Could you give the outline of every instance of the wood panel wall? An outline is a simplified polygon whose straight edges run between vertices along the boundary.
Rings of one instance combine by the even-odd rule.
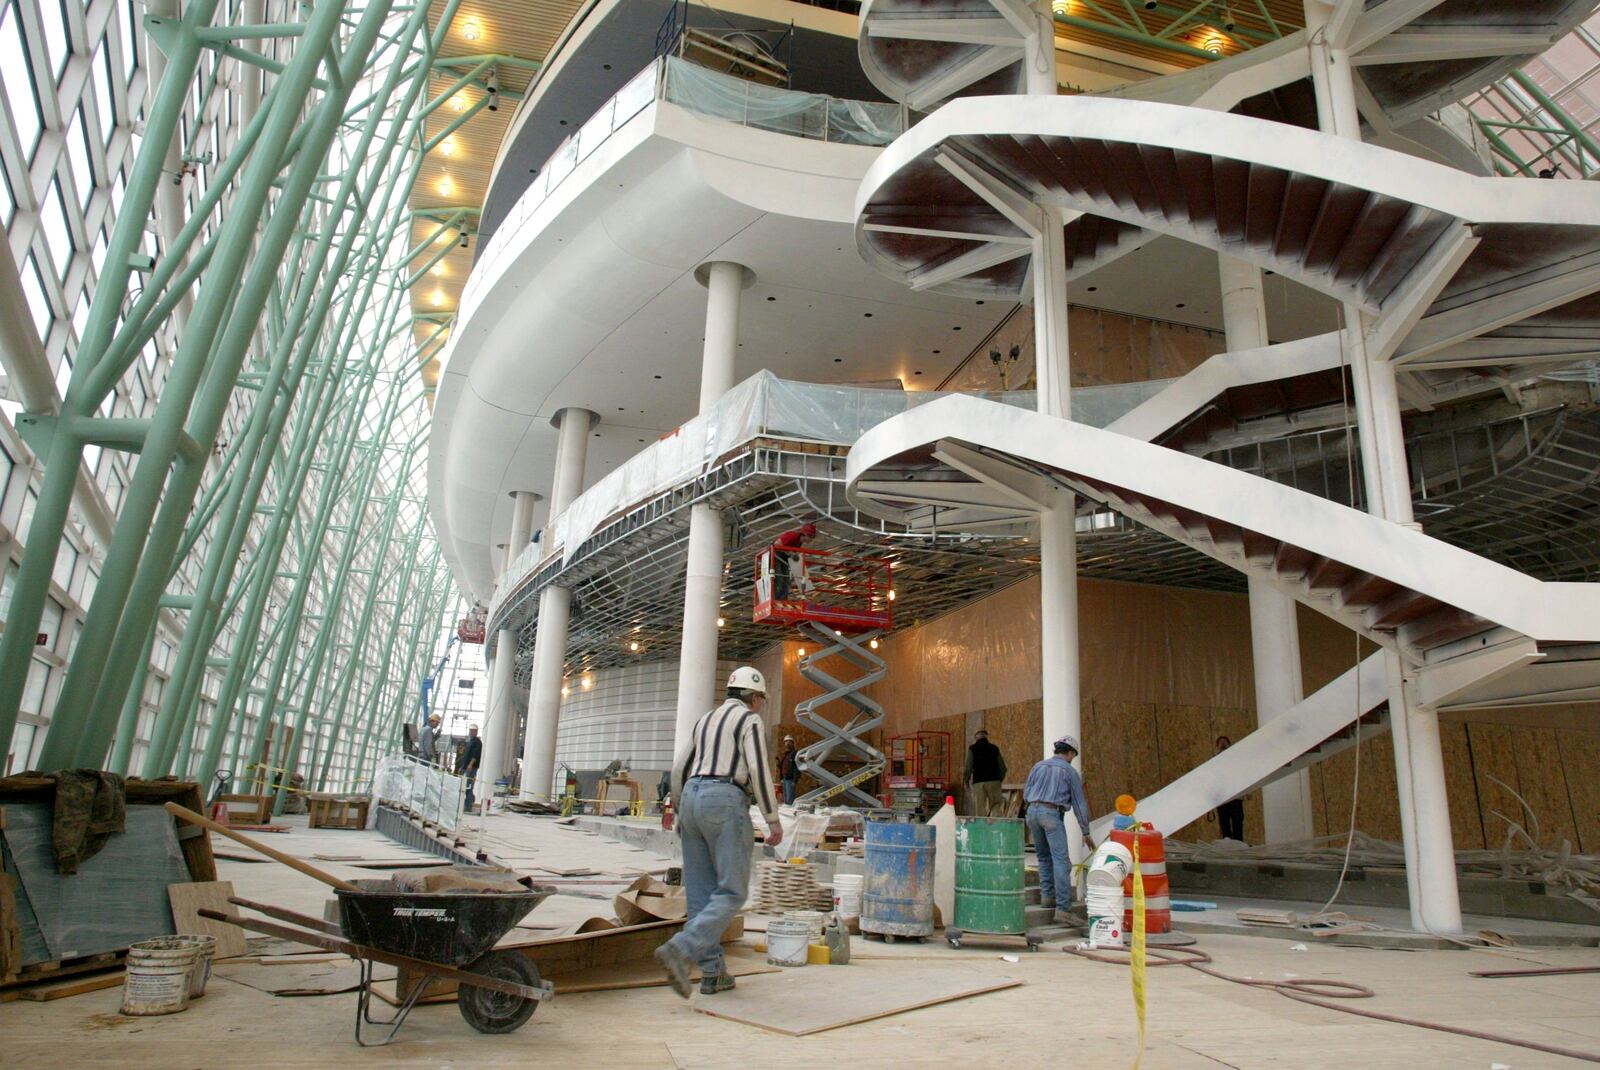
[[[1211,756],[1218,734],[1242,739],[1255,724],[1247,599],[1243,596],[1086,580],[1080,582],[1082,688],[1085,782],[1093,812],[1104,814],[1121,791],[1145,796]],[[982,723],[1005,754],[1015,781],[1041,754],[1038,581],[1024,581],[956,612],[896,633],[882,644],[890,673],[869,692],[886,707],[886,723],[872,741],[923,729],[949,731],[958,754],[968,741],[968,726]],[[1539,842],[1600,854],[1600,703],[1527,710],[1475,711],[1470,719],[1446,717],[1441,725],[1453,834],[1459,849],[1499,848],[1509,827],[1503,815],[1531,827],[1510,789],[1522,795],[1537,815]],[[1302,674],[1306,694],[1314,692],[1374,649],[1371,644],[1310,609],[1300,607]],[[1392,741],[1385,733],[1360,748],[1358,829],[1392,841],[1400,836]],[[1349,827],[1358,756],[1350,750],[1311,769],[1314,826],[1319,835],[1341,833]],[[782,666],[777,734],[791,730],[803,744],[815,737],[794,725],[793,706],[819,690],[798,675],[796,642],[788,642],[762,668]],[[1246,836],[1258,842],[1263,833],[1260,793],[1246,799]],[[1183,838],[1215,838],[1216,820],[1210,815],[1179,832]],[[827,667],[842,675],[848,668],[841,662]]]

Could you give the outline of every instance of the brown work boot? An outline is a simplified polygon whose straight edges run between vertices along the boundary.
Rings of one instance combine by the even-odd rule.
[[[700,989],[700,994],[711,995],[730,990],[736,987],[735,977],[724,972],[716,975],[707,975],[702,978]]]

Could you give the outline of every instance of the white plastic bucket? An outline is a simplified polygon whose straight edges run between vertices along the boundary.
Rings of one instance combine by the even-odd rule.
[[[808,948],[812,941],[812,929],[806,921],[787,918],[769,920],[767,934],[767,960],[769,964],[784,967],[806,966],[808,959]]]
[[[189,1005],[192,979],[201,950],[199,945],[189,937],[160,937],[132,944],[127,952],[122,1014],[134,1016],[160,1015],[181,1012]]]
[[[1122,918],[1120,911],[1114,916],[1090,916],[1088,934],[1090,948],[1115,946],[1119,947],[1124,945],[1124,934],[1122,930]]]
[[[836,874],[833,881],[835,912],[842,917],[860,917],[864,884],[864,875],[856,874]]]

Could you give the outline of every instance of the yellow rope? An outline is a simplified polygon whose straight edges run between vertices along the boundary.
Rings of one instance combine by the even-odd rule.
[[[1131,935],[1130,974],[1131,986],[1138,1024],[1139,1046],[1132,1069],[1139,1070],[1146,1043],[1146,906],[1141,872],[1139,846],[1139,826],[1136,817],[1133,828],[1132,851],[1133,922]]]

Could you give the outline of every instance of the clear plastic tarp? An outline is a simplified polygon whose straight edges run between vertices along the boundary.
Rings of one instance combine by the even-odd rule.
[[[393,755],[380,761],[373,782],[373,794],[381,801],[410,812],[422,820],[453,831],[459,824],[468,779],[407,755]]]
[[[893,141],[903,131],[903,112],[897,104],[843,100],[824,95],[761,85],[735,76],[719,73],[678,58],[667,58],[661,98],[705,115],[792,136],[850,144],[881,146]]]

